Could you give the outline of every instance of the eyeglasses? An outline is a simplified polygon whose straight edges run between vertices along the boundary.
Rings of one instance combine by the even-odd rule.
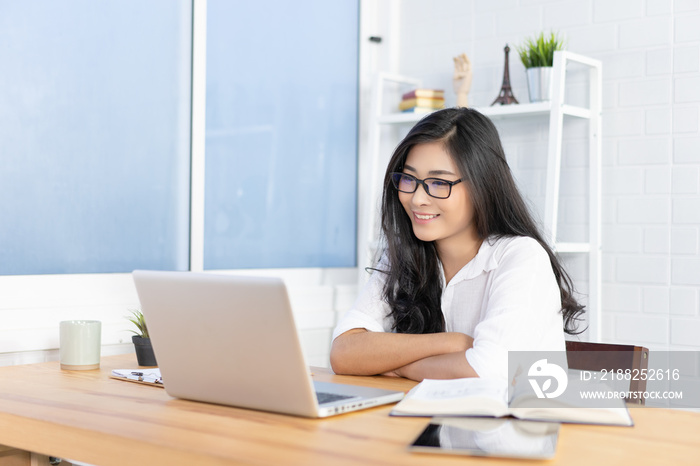
[[[428,195],[435,198],[441,199],[445,199],[449,197],[451,193],[452,186],[461,182],[463,180],[449,181],[437,178],[427,178],[422,180],[408,174],[399,172],[393,172],[390,174],[393,185],[398,191],[406,193],[414,193],[417,189],[419,184],[422,185]]]

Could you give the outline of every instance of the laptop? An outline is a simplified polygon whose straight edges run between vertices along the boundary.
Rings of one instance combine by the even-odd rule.
[[[304,358],[285,285],[280,278],[254,277],[187,272],[137,271],[132,273],[166,392],[173,397],[205,402],[306,417],[325,417],[398,401],[405,395],[401,392],[358,386],[313,381]]]

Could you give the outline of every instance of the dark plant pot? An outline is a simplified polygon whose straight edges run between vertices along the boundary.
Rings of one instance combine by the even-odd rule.
[[[138,363],[139,366],[157,366],[157,364],[154,353],[150,338],[143,338],[139,336],[135,335],[131,337],[134,344]]]

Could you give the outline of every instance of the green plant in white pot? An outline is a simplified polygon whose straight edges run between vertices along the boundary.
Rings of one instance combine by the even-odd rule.
[[[138,363],[139,366],[157,366],[157,363],[144,317],[141,311],[137,309],[138,310],[130,310],[132,315],[126,318],[135,325],[138,330],[129,330],[135,334],[131,337],[134,344]]]
[[[558,35],[553,32],[546,36],[544,31],[537,36],[532,38],[527,38],[522,45],[517,47],[518,52],[522,62],[526,69],[528,84],[529,97],[531,102],[538,102],[551,100],[551,80],[554,52],[564,48],[564,42]]]

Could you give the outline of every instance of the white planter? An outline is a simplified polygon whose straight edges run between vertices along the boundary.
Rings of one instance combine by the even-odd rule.
[[[536,67],[526,69],[530,102],[534,102],[551,101],[551,83],[552,67]]]

